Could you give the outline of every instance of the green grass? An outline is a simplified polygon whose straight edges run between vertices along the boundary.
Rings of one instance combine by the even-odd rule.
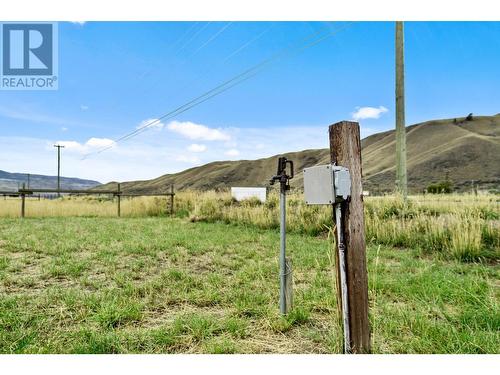
[[[294,263],[294,310],[286,317],[280,317],[278,306],[278,232],[249,226],[214,223],[191,223],[184,219],[152,218],[29,218],[24,220],[0,218],[0,353],[339,353],[341,342],[332,274],[331,245],[325,236],[317,237],[295,233],[288,235],[288,247]],[[499,263],[464,263],[413,250],[371,245],[368,249],[370,316],[373,333],[373,351],[377,353],[500,353]]]

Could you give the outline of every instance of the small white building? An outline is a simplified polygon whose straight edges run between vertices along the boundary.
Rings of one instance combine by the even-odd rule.
[[[247,199],[253,198],[257,198],[263,203],[266,201],[267,191],[266,187],[231,187],[231,195],[235,200],[240,201]]]

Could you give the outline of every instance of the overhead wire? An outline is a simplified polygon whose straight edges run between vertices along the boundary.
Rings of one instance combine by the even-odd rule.
[[[189,38],[180,48],[178,52],[182,51],[182,50],[188,46],[191,41],[195,39],[195,37],[209,25],[213,22],[211,21],[210,21],[206,23]]]
[[[182,35],[176,42],[172,44],[170,48],[173,49],[178,45],[181,43],[181,42],[189,33],[198,23],[199,22],[194,22]]]
[[[226,24],[204,43],[193,52],[190,56],[190,58],[191,58],[208,45],[226,30],[233,22],[230,22]]]
[[[251,39],[242,45],[233,52],[226,57],[222,62],[223,63],[227,61],[242,51],[250,45],[261,38],[261,37],[267,33],[272,29],[273,25],[271,25],[271,26],[260,33],[255,37]]]
[[[112,144],[104,147],[96,151],[88,153],[83,156],[82,161],[92,154],[99,154],[113,147],[119,142],[127,140],[140,134],[163,120],[169,119],[175,117],[200,104],[218,95],[243,82],[256,75],[268,65],[286,56],[294,53],[298,53],[315,45],[347,28],[353,22],[350,22],[339,29],[331,32],[318,31],[300,41],[305,42],[317,36],[317,38],[308,43],[303,43],[296,47],[297,43],[291,46],[285,48],[279,51],[270,57],[258,63],[212,89],[169,112],[137,128],[133,131],[114,140]]]
[[[232,52],[219,62],[213,64],[199,74],[195,76],[188,81],[178,90],[176,90],[176,95],[180,96],[179,95],[184,92],[186,88],[190,87],[194,82],[198,82],[203,81],[205,77],[217,67],[221,67],[228,61],[249,46],[264,36],[268,32],[274,27],[272,25],[266,29],[255,37],[252,38],[238,47]]]

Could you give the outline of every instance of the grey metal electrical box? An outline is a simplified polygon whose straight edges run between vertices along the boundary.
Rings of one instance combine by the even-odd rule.
[[[351,188],[351,182],[349,170],[344,167],[329,164],[306,168],[303,170],[304,182],[304,196],[306,204],[312,205],[333,204],[345,200],[350,196]]]

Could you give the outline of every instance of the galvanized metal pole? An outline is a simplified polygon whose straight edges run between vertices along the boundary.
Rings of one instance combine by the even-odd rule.
[[[282,185],[280,195],[280,215],[281,213],[280,222],[280,255],[279,259],[280,263],[280,310],[281,314],[287,314],[286,294],[285,290],[286,286],[286,226],[286,191]]]
[[[292,308],[293,297],[292,286],[292,261],[286,258],[286,191],[290,189],[289,180],[294,177],[293,161],[289,160],[285,157],[280,157],[278,160],[278,165],[277,174],[270,179],[270,184],[272,185],[278,180],[280,184],[280,248],[279,261],[280,283],[280,311],[283,315],[287,314],[288,310]],[[290,169],[290,174],[288,175],[286,170],[288,165]]]
[[[335,215],[336,225],[337,241],[339,265],[340,286],[342,298],[341,297],[342,309],[342,313],[344,332],[344,345],[345,353],[351,353],[351,347],[349,315],[348,289],[347,282],[345,248],[341,223],[341,204],[337,203],[335,206]]]

